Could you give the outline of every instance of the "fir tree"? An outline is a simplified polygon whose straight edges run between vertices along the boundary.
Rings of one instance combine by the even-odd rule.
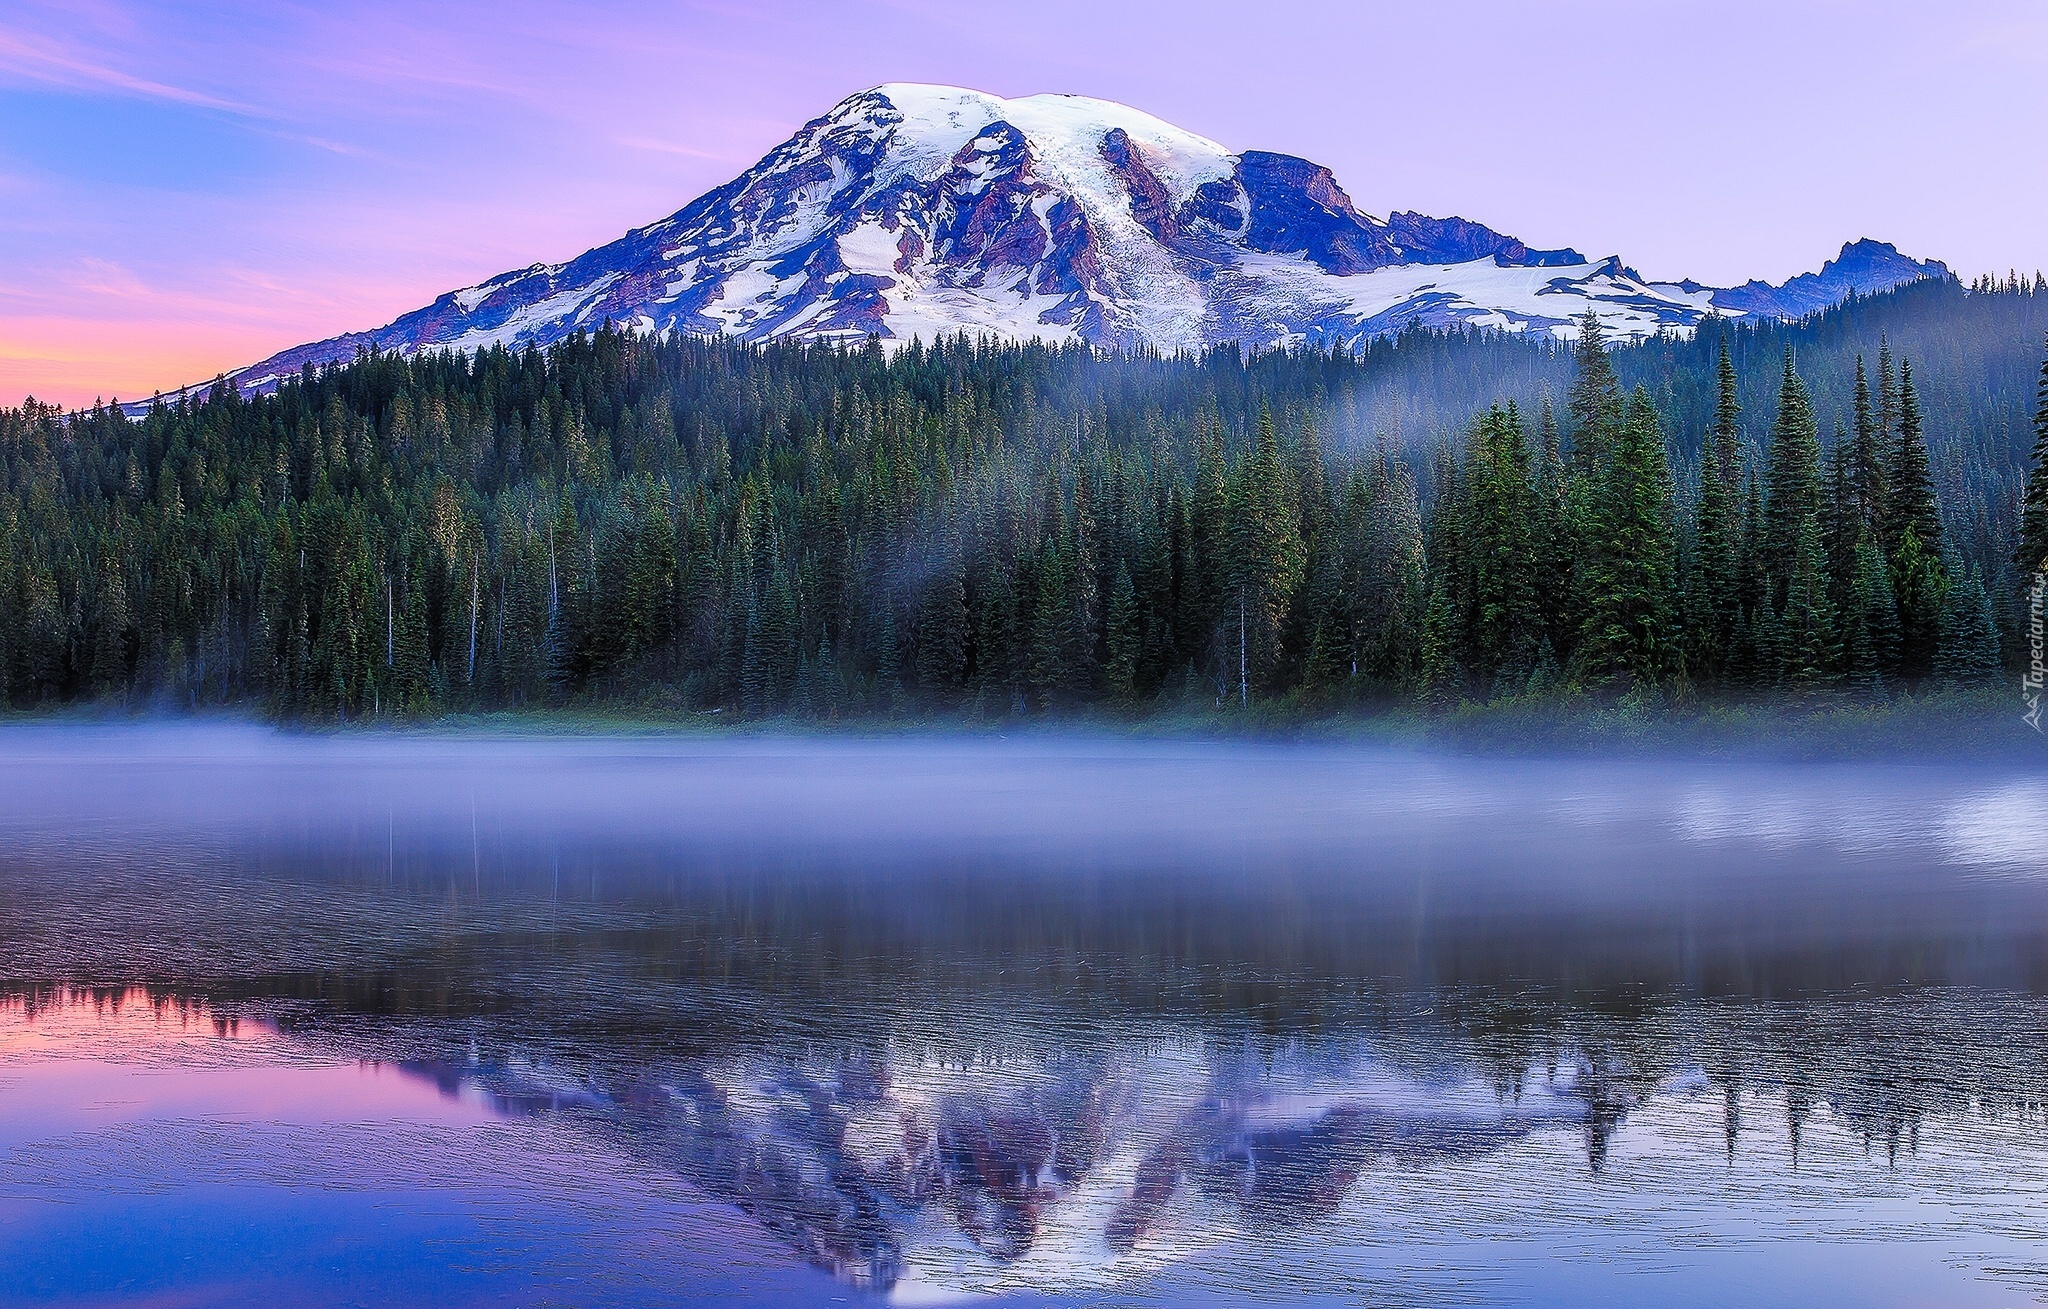
[[[1901,366],[1898,399],[1898,436],[1887,472],[1888,495],[1885,522],[1894,554],[1908,532],[1917,538],[1919,546],[1930,555],[1938,555],[1942,547],[1942,530],[1931,477],[1927,446],[1923,438],[1921,413],[1909,363]]]
[[[920,606],[916,640],[916,665],[918,684],[927,698],[950,699],[963,686],[967,671],[969,624],[966,587],[959,563],[949,552],[933,578],[927,583]]]
[[[1448,595],[1440,582],[1430,593],[1419,634],[1419,677],[1422,705],[1431,712],[1441,713],[1457,702],[1459,676],[1452,650],[1454,621]]]
[[[1998,678],[2001,666],[1998,633],[1992,617],[1987,591],[1976,568],[1966,570],[1950,569],[1951,580],[1945,591],[1940,618],[1938,646],[1933,671],[1947,684],[1968,686],[1988,683]]]
[[[1573,585],[1575,562],[1584,555],[1578,535],[1569,470],[1560,455],[1557,424],[1547,395],[1541,409],[1540,456],[1535,475],[1530,571],[1544,643],[1553,651],[1570,650],[1575,640],[1578,616],[1573,610]]]
[[[1779,684],[1799,692],[1831,679],[1839,663],[1835,614],[1829,597],[1823,547],[1817,517],[1808,514],[1801,526],[1792,561],[1784,581],[1784,598],[1775,616],[1773,635]]]
[[[1764,573],[1771,583],[1773,607],[1781,603],[1786,581],[1798,562],[1797,555],[1809,530],[1818,538],[1819,520],[1822,505],[1818,434],[1807,390],[1795,370],[1789,346],[1784,358],[1777,414],[1766,459],[1767,494],[1761,560]]]
[[[1261,412],[1256,446],[1251,458],[1244,463],[1232,489],[1229,540],[1229,578],[1243,633],[1239,642],[1250,680],[1262,687],[1282,656],[1279,639],[1288,605],[1303,576],[1305,551],[1294,514],[1294,497],[1289,494],[1270,411]]]
[[[1120,563],[1112,585],[1106,621],[1106,644],[1105,688],[1114,702],[1128,704],[1136,699],[1140,639],[1138,606],[1135,587],[1127,568]]]
[[[885,599],[881,605],[881,618],[875,647],[876,657],[875,705],[885,712],[895,711],[902,703],[905,690],[902,679],[903,662],[894,605]]]
[[[1029,681],[1038,709],[1055,710],[1065,703],[1073,661],[1075,608],[1072,597],[1065,553],[1049,535],[1039,551],[1030,624],[1029,657]]]
[[[1898,608],[1900,675],[1914,682],[1931,674],[1939,636],[1939,627],[1946,581],[1940,557],[1922,548],[1918,535],[1909,524],[1904,531],[1891,563],[1892,585]]]
[[[1896,601],[1891,586],[1889,570],[1876,543],[1867,540],[1858,547],[1856,576],[1851,601],[1843,616],[1843,663],[1852,685],[1867,697],[1882,693],[1888,679],[1896,675],[1899,658],[1899,633]]]
[[[1670,473],[1656,410],[1646,390],[1639,388],[1628,400],[1625,418],[1608,462],[1589,535],[1588,606],[1581,649],[1584,665],[1594,681],[1622,680],[1651,684],[1673,670],[1678,652],[1674,644],[1673,611],[1676,555]]]
[[[1853,451],[1849,462],[1855,502],[1864,537],[1878,541],[1886,540],[1884,520],[1887,497],[1885,473],[1885,448],[1866,375],[1863,357],[1859,354],[1856,359],[1853,398]]]
[[[1877,405],[1876,416],[1876,439],[1888,462],[1898,429],[1897,379],[1893,356],[1886,336],[1881,334],[1878,361]]]
[[[1739,420],[1741,410],[1738,397],[1738,379],[1725,336],[1719,342],[1716,365],[1716,402],[1711,443],[1717,466],[1725,482],[1724,503],[1733,504],[1743,479],[1742,456]]]
[[[130,622],[126,580],[122,577],[117,561],[111,553],[102,563],[99,600],[92,659],[92,679],[95,693],[103,696],[124,694],[129,680],[128,654]]]
[[[1609,354],[1605,328],[1597,314],[1589,308],[1577,321],[1577,337],[1573,351],[1575,373],[1566,401],[1573,421],[1574,461],[1579,469],[1597,474],[1624,421],[1624,400],[1621,386]]]
[[[1505,669],[1519,678],[1527,677],[1541,634],[1541,615],[1531,565],[1535,557],[1532,536],[1537,514],[1525,437],[1513,405],[1493,408],[1477,425],[1462,474],[1466,520],[1462,540],[1469,577],[1464,586],[1472,610],[1467,622],[1473,666],[1489,675]]]
[[[1686,619],[1688,663],[1695,672],[1717,679],[1728,670],[1736,615],[1739,609],[1738,574],[1739,562],[1731,536],[1734,523],[1726,480],[1721,470],[1718,443],[1709,441],[1703,445],[1699,490],[1694,512],[1694,533]]]
[[[2048,358],[2044,358],[2039,377],[2030,468],[2021,500],[2018,543],[2012,557],[2020,572],[2023,585],[2032,585],[2036,575],[2048,573]]]

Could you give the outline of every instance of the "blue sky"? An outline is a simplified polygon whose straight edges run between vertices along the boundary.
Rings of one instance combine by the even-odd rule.
[[[1319,0],[1273,5],[1056,0],[1000,7],[907,0],[571,5],[525,0],[330,4],[15,0],[0,11],[0,403],[137,395],[206,377],[297,342],[381,323],[445,290],[539,260],[560,260],[681,207],[852,91],[892,79],[958,83],[1008,96],[1059,90],[1125,101],[1236,148],[1272,148],[1329,164],[1363,210],[1463,214],[1541,245],[1619,254],[1647,275],[1725,283],[1810,270],[1847,240],[1870,235],[1971,273],[2048,265],[2048,8],[2029,0],[1866,0],[1471,0],[1456,7]]]

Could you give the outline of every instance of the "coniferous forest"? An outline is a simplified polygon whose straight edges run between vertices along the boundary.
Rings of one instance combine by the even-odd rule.
[[[957,339],[896,349],[647,338],[603,328],[544,350],[363,357],[250,398],[221,383],[202,399],[66,413],[32,402],[0,413],[0,687],[11,706],[259,704],[288,719],[351,720],[568,703],[764,718],[1182,712],[1287,704],[1309,711],[1571,701],[1871,703],[1993,682],[2026,662],[2027,583],[2048,555],[2048,284],[2017,277],[1971,285],[1923,282],[1790,324],[1706,321],[1696,333],[1610,348],[1591,319],[1573,343],[1418,329],[1351,353],[1305,349],[1165,358]]]

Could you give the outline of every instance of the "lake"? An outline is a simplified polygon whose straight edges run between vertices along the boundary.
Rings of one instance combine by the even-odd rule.
[[[689,1304],[2020,1305],[2048,1292],[2048,765],[1486,758],[1373,746],[1220,743],[1088,736],[820,738],[300,734],[229,722],[0,727],[0,1303],[11,1305]]]

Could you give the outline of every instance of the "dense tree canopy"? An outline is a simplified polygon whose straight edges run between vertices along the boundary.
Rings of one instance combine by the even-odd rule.
[[[2016,278],[1998,285],[1909,287],[1789,326],[1707,322],[1697,334],[1608,350],[1592,324],[1571,347],[1477,333],[1408,333],[1354,355],[1308,349],[1163,358],[956,339],[895,350],[649,338],[602,329],[542,351],[363,357],[248,398],[227,387],[129,419],[111,405],[72,415],[32,403],[0,414],[0,675],[8,702],[262,703],[287,716],[350,718],[619,696],[684,710],[815,717],[930,710],[988,715],[1242,703],[1291,695],[1333,705],[1662,690],[1739,695],[1881,694],[1993,676],[2019,645],[2018,559],[2037,547],[2039,490],[2020,496],[2036,431],[2033,382],[2048,290]]]

